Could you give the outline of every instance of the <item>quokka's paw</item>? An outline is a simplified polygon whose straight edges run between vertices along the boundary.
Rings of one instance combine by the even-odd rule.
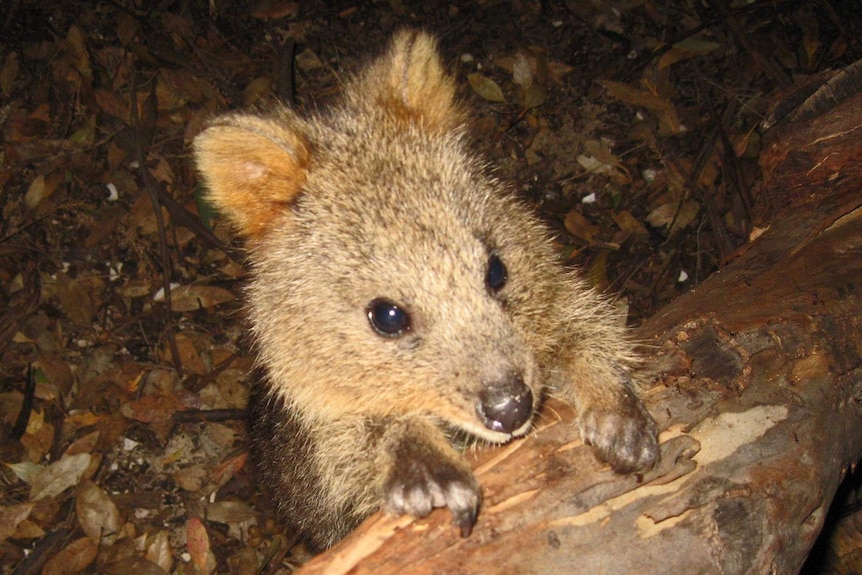
[[[614,408],[596,409],[587,409],[580,418],[581,435],[584,441],[593,447],[594,452],[598,458],[610,464],[613,469],[620,473],[650,470],[659,459],[659,450],[657,438],[657,428],[655,422],[637,398],[632,395],[627,395],[626,399]]]
[[[435,507],[448,507],[451,511],[454,523],[458,526],[462,537],[469,536],[476,521],[480,499],[479,485],[467,465],[449,459],[445,456],[417,446],[402,447],[394,461],[383,487],[384,510],[393,515],[409,514],[418,517],[427,516]]]

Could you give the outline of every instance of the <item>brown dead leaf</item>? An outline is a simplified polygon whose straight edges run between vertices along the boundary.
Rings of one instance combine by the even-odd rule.
[[[45,200],[51,197],[54,193],[65,180],[65,174],[61,171],[57,171],[47,176],[41,175],[37,176],[31,183],[25,195],[25,204],[31,209],[35,209]]]
[[[639,237],[649,236],[649,233],[645,226],[628,211],[625,210],[613,213],[612,216],[617,225],[624,231]]]
[[[170,475],[177,486],[186,491],[193,492],[197,492],[201,490],[208,476],[208,472],[203,464],[195,464],[178,470]]]
[[[171,306],[173,311],[184,312],[214,307],[218,305],[229,301],[233,301],[236,297],[229,291],[221,287],[202,285],[188,285],[184,286],[180,286],[173,290],[171,294],[172,298]]]
[[[83,453],[63,457],[56,462],[42,469],[32,480],[30,496],[31,501],[35,501],[56,496],[71,487],[76,486],[88,470],[91,462],[91,454]]]
[[[603,173],[609,175],[615,180],[622,184],[631,184],[631,178],[627,170],[621,161],[612,151],[609,142],[604,139],[600,140],[588,139],[583,142],[584,150],[588,154],[586,157],[593,160],[599,164],[593,164],[593,169],[588,170],[594,173]],[[579,163],[584,167],[583,155],[578,158]]]
[[[189,333],[183,332],[176,334],[175,341],[180,356],[180,360],[184,368],[197,375],[203,375],[208,374],[211,361],[206,361],[202,354],[197,348],[195,340]]]
[[[35,539],[45,536],[45,531],[39,525],[29,519],[26,519],[20,523],[19,523],[14,535],[15,539]]]
[[[687,200],[681,203],[677,202],[672,202],[664,204],[655,209],[647,216],[647,220],[650,225],[656,228],[667,227],[669,232],[684,228],[691,224],[695,219],[700,209],[700,204],[692,200]]]
[[[587,281],[589,285],[601,291],[605,291],[610,284],[607,270],[609,253],[607,249],[602,249],[592,261],[586,272]]]
[[[20,441],[28,450],[27,456],[30,461],[40,461],[48,452],[53,444],[54,434],[54,426],[44,420],[44,413],[39,411],[32,411],[25,434],[21,437]]]
[[[575,68],[561,62],[553,61],[548,61],[547,64],[549,78],[555,82],[560,82],[563,76],[570,72]]]
[[[20,69],[20,64],[17,52],[11,51],[7,53],[0,74],[0,93],[7,98],[12,92],[16,78]]]
[[[95,560],[98,550],[98,544],[94,542],[88,537],[84,537],[71,543],[50,559],[46,563],[42,570],[42,575],[69,575],[81,572]]]
[[[208,575],[214,571],[216,567],[216,562],[214,554],[211,550],[207,532],[205,527],[199,518],[193,517],[187,523],[187,548],[192,562],[203,575]]]
[[[298,15],[300,6],[300,2],[293,0],[259,0],[252,5],[249,13],[254,17],[260,19],[276,19],[286,17],[294,17]]]
[[[95,116],[91,116],[77,129],[69,136],[68,141],[83,145],[88,147],[93,145],[95,143],[96,129],[96,120]]]
[[[661,56],[658,63],[658,69],[662,70],[667,68],[678,62],[707,54],[718,48],[720,44],[711,41],[707,41],[696,38],[688,38],[673,45],[673,47]]]
[[[130,419],[147,423],[162,423],[170,421],[174,412],[182,410],[184,406],[175,398],[160,394],[155,394],[146,396],[134,401],[127,402],[121,406],[121,411],[124,416]]]
[[[168,531],[161,530],[153,534],[143,534],[139,540],[140,543],[139,548],[146,548],[145,558],[149,561],[157,565],[166,573],[170,573],[173,565],[173,551],[170,543]]]
[[[0,507],[0,541],[4,541],[15,534],[19,524],[28,518],[34,505],[31,503],[24,503],[5,507]]]
[[[171,111],[181,108],[187,104],[187,99],[184,94],[179,91],[174,83],[165,78],[165,70],[162,70],[157,79],[155,90],[157,106],[160,111]]]
[[[102,546],[111,545],[115,542],[122,525],[122,520],[118,509],[106,492],[88,480],[83,482],[78,492],[76,500],[76,514],[81,527],[90,539]]]
[[[57,295],[60,301],[62,307],[68,319],[75,324],[81,326],[89,327],[95,314],[95,306],[92,297],[92,292],[86,288],[77,280],[70,278],[66,273],[57,272]]]
[[[547,91],[541,84],[531,84],[528,88],[524,90],[522,95],[523,99],[522,105],[525,110],[528,110],[539,107],[547,100]]]
[[[248,452],[244,452],[230,458],[213,468],[212,473],[213,482],[219,487],[224,485],[240,470],[244,467],[248,456]]]
[[[90,65],[89,54],[85,42],[85,37],[80,28],[76,25],[72,25],[67,32],[66,40],[70,54],[75,57],[73,64],[83,77],[92,77],[92,70]]]
[[[570,210],[565,218],[564,223],[566,230],[574,236],[587,242],[592,244],[601,229],[590,221],[577,210]]]
[[[158,181],[169,185],[173,185],[175,181],[175,175],[173,169],[168,161],[163,157],[159,156],[156,161],[154,166],[150,168],[150,172]]]
[[[81,437],[68,446],[63,455],[73,455],[81,453],[91,453],[96,447],[101,433],[97,430],[87,434]],[[103,417],[97,416],[96,422]]]
[[[246,87],[243,92],[243,102],[244,106],[250,106],[258,101],[269,93],[272,85],[272,78],[268,76],[262,76],[252,80]]]
[[[533,84],[533,72],[529,62],[523,51],[519,50],[516,53],[513,60],[512,69],[513,82],[517,85],[526,90]]]
[[[128,102],[118,93],[111,90],[95,89],[93,92],[97,104],[101,111],[124,122],[128,122],[130,117],[130,108]]]
[[[673,104],[670,100],[648,90],[638,89],[623,83],[604,79],[598,81],[607,90],[609,95],[625,103],[641,107],[651,111],[656,114],[662,126],[672,133],[679,133],[680,127],[677,113]]]
[[[140,28],[140,21],[124,11],[118,11],[117,16],[117,36],[123,46],[129,46],[137,35]]]
[[[307,72],[324,67],[324,63],[314,51],[309,48],[306,48],[298,53],[295,58],[297,68],[303,72]]]
[[[221,523],[236,523],[253,519],[259,516],[259,513],[248,505],[239,501],[219,501],[215,502],[205,502],[204,507],[207,519],[210,521]]]
[[[472,73],[468,75],[468,82],[475,93],[484,99],[493,102],[502,103],[506,101],[501,88],[495,81],[488,77],[479,73]]]
[[[39,371],[43,374],[46,380],[46,384],[54,387],[52,398],[58,395],[66,395],[72,390],[75,380],[72,370],[68,363],[60,358],[59,354],[48,352],[38,351],[38,359],[35,365]]]
[[[153,289],[153,282],[151,278],[146,277],[142,278],[132,279],[116,289],[117,293],[126,298],[133,298],[142,297],[150,294]]]

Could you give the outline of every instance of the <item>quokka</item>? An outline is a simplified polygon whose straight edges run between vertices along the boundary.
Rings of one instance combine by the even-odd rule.
[[[331,546],[374,510],[425,517],[434,507],[448,507],[463,534],[469,534],[480,506],[480,486],[451,438],[459,434],[498,444],[527,433],[544,396],[552,393],[575,405],[582,438],[617,472],[649,469],[658,459],[656,425],[634,392],[631,373],[638,360],[621,321],[606,301],[558,264],[546,230],[469,149],[464,109],[456,102],[453,80],[445,73],[433,37],[421,32],[403,31],[395,35],[387,51],[346,84],[341,100],[326,111],[305,118],[283,107],[263,114],[234,113],[216,119],[194,141],[195,158],[214,204],[247,240],[252,273],[247,292],[250,318],[261,371],[251,393],[249,409],[251,451],[282,520],[297,529],[315,549]]]

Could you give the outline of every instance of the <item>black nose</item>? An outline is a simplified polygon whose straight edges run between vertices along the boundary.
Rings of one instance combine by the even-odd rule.
[[[490,430],[507,433],[511,433],[519,428],[530,419],[533,409],[533,399],[531,389],[524,384],[521,374],[513,374],[504,380],[488,385],[480,392],[477,412],[483,423]]]

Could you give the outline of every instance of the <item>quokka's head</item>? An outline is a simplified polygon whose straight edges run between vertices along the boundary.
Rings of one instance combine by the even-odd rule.
[[[433,39],[418,32],[397,33],[388,51],[346,87],[342,102],[325,115],[304,120],[283,109],[268,115],[230,115],[214,121],[195,141],[196,160],[215,204],[247,238],[254,270],[249,288],[250,314],[261,358],[275,389],[311,418],[325,420],[348,415],[398,416],[418,413],[494,442],[525,433],[543,392],[532,330],[542,331],[553,319],[543,305],[553,297],[544,279],[549,265],[542,228],[471,158],[463,141],[463,115],[455,102],[452,82],[442,69]]]

